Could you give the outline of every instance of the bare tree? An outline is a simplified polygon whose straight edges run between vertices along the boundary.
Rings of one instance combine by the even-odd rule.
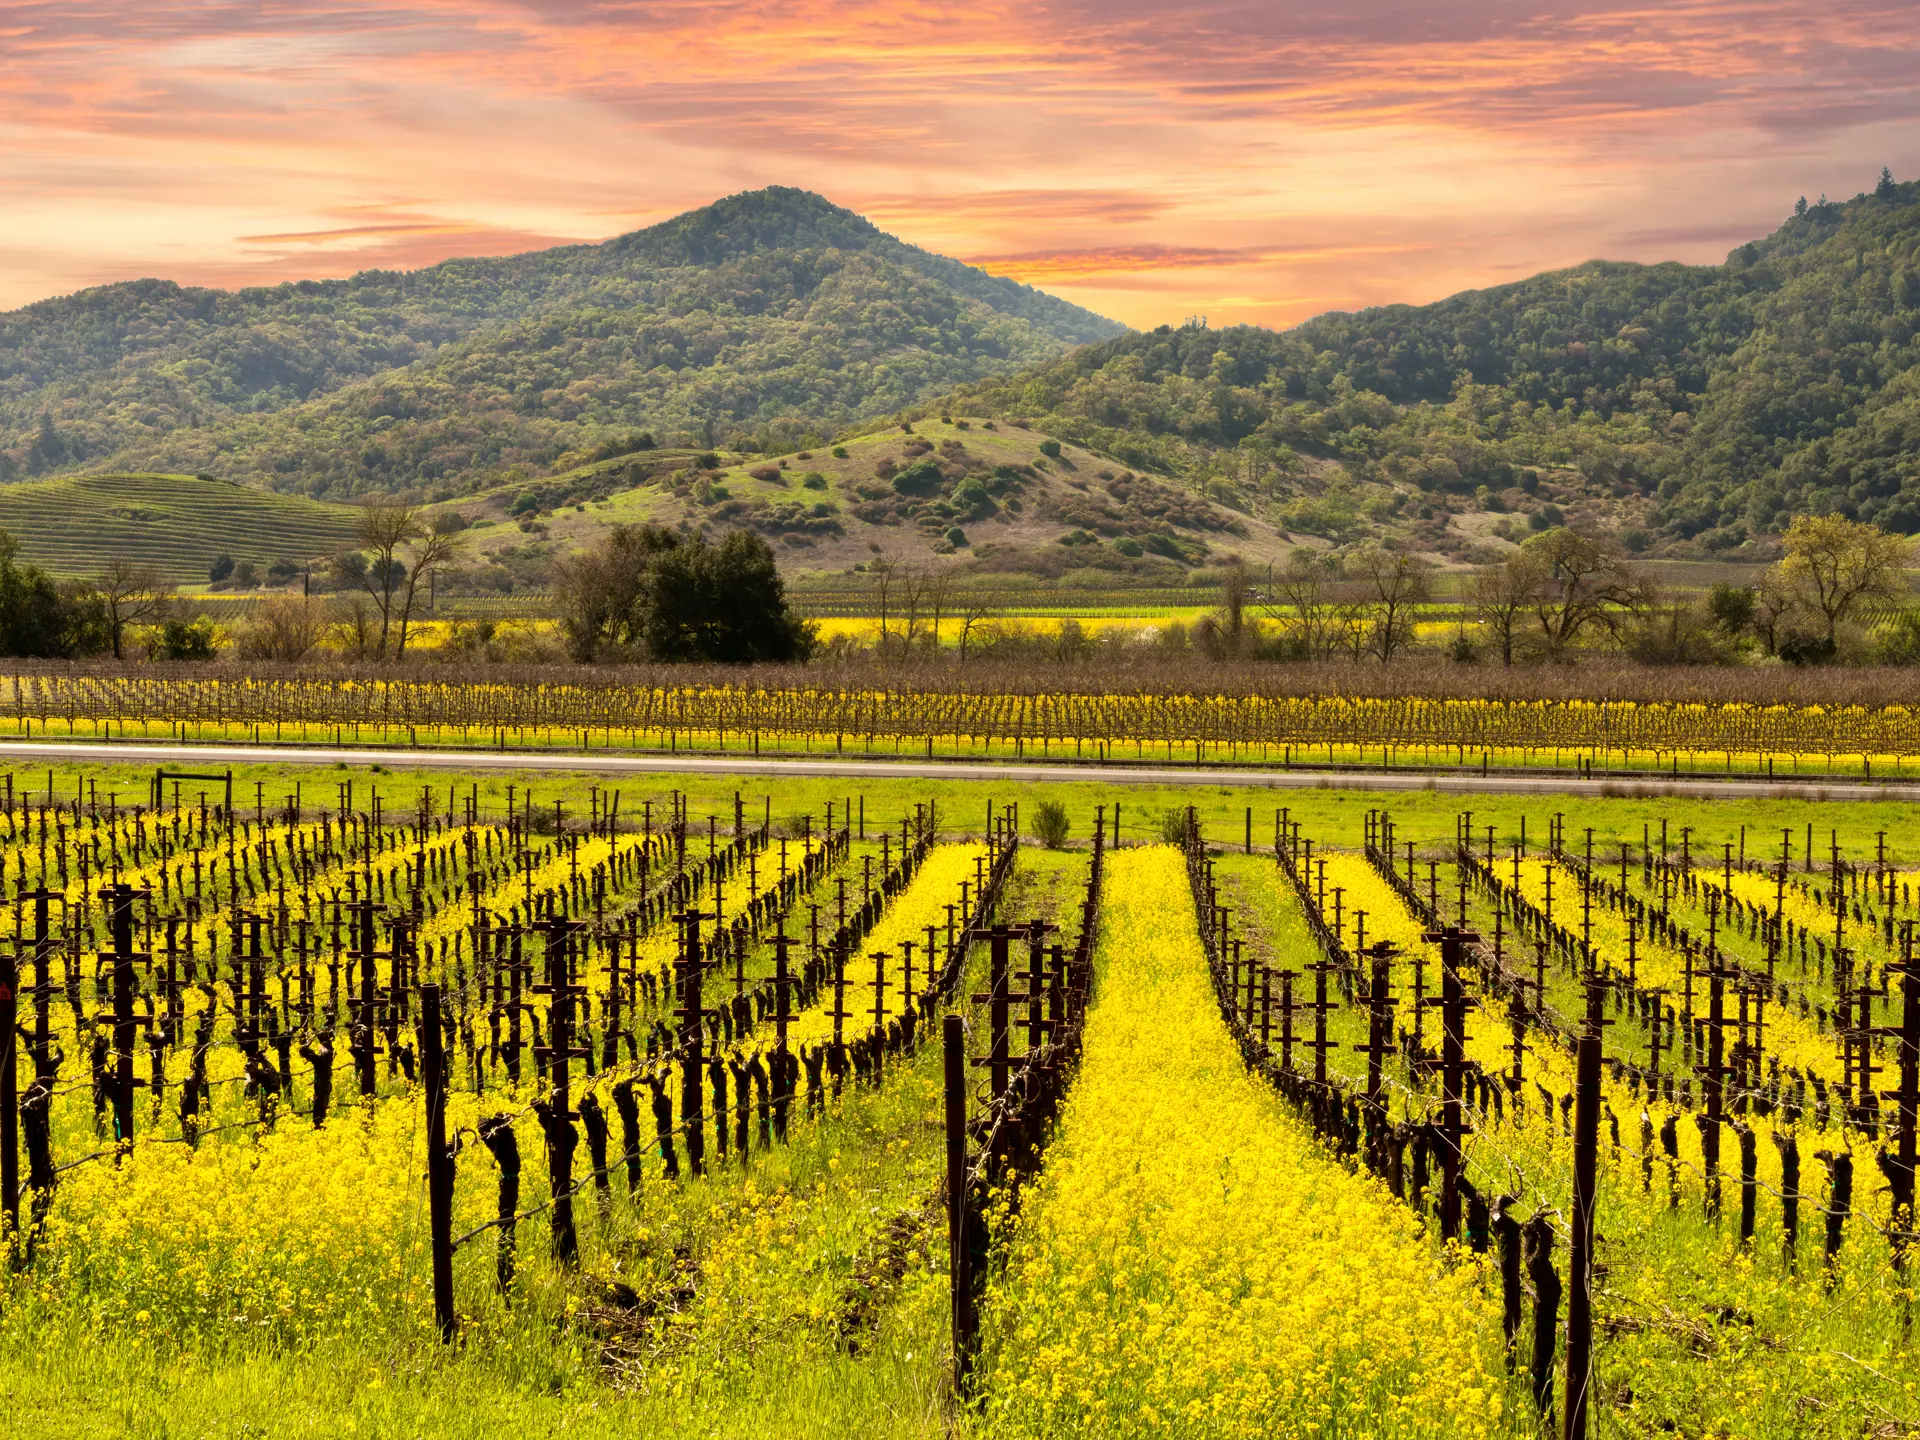
[[[420,582],[442,571],[458,558],[463,547],[464,535],[435,526],[426,529],[412,541],[406,556],[407,569],[403,584],[397,639],[396,658],[404,658],[410,624]]]
[[[1479,569],[1472,578],[1469,591],[1476,619],[1492,638],[1499,651],[1503,665],[1513,665],[1536,594],[1539,569],[1523,551]]]
[[[1415,636],[1418,607],[1432,598],[1431,565],[1409,552],[1369,545],[1350,561],[1350,569],[1366,584],[1370,601],[1366,630],[1366,648],[1383,663],[1389,663],[1397,652],[1411,645]]]
[[[1245,631],[1245,612],[1252,588],[1243,557],[1236,554],[1225,558],[1222,573],[1222,604],[1224,636],[1229,653],[1238,654],[1243,650]]]
[[[648,573],[658,557],[678,543],[673,533],[658,526],[614,526],[594,543],[556,561],[553,567],[554,591],[570,654],[578,661],[591,662],[608,655],[632,654],[643,650],[648,604],[646,596]]]
[[[332,566],[337,577],[367,591],[380,617],[379,656],[385,658],[396,597],[403,589],[406,568],[398,553],[402,546],[427,534],[417,507],[374,498],[364,503],[356,524],[356,550],[336,558]]]
[[[941,645],[941,626],[944,615],[949,607],[950,593],[950,579],[943,571],[929,577],[925,590],[925,598],[930,617],[929,649],[937,658]]]
[[[1529,540],[1522,550],[1537,571],[1531,608],[1548,659],[1563,661],[1582,634],[1595,629],[1617,634],[1634,611],[1648,600],[1648,588],[1633,567],[1611,546],[1563,527],[1549,530]]]
[[[1342,619],[1335,589],[1345,574],[1339,557],[1331,553],[1322,554],[1302,547],[1291,551],[1284,567],[1277,573],[1268,566],[1266,611],[1303,659],[1315,660],[1330,657],[1341,645]]]
[[[912,565],[902,565],[895,572],[899,585],[903,625],[902,644],[901,648],[903,657],[911,656],[916,642],[920,637],[920,624],[922,611],[927,602],[928,577]]]
[[[1761,641],[1767,656],[1776,655],[1786,627],[1799,602],[1790,581],[1776,573],[1780,567],[1776,566],[1768,570],[1754,593],[1752,613],[1747,625]]]
[[[349,657],[357,659],[378,658],[376,612],[363,597],[356,595],[340,604],[329,627],[329,634],[336,648]]]
[[[884,655],[890,636],[890,608],[894,590],[895,568],[893,562],[880,557],[869,564],[869,573],[875,578],[872,590],[876,618],[879,626],[879,633],[876,645],[876,652]]]
[[[124,635],[129,627],[164,615],[172,600],[173,586],[157,568],[122,557],[114,557],[91,584],[103,603],[109,631],[112,654],[116,660],[121,658]]]
[[[326,609],[303,597],[287,595],[272,598],[255,607],[240,631],[237,642],[240,654],[245,658],[292,663],[305,658],[319,643],[327,627]]]
[[[960,609],[960,629],[958,639],[958,659],[962,665],[966,662],[974,632],[991,616],[991,609],[976,599],[969,597],[963,599]]]

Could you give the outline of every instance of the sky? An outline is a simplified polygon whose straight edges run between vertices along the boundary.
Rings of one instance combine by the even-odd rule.
[[[0,0],[0,310],[108,281],[154,276],[220,287],[339,275],[608,238],[738,191],[779,183],[813,189],[906,240],[1028,282],[1135,326],[1207,319],[1283,326],[1331,309],[1430,299],[1593,258],[1707,263],[1778,224],[1799,196],[1844,198],[1871,187],[1884,164],[1901,180],[1920,174],[1920,5],[1911,0],[1269,0],[986,0],[960,6],[916,0],[573,0]]]

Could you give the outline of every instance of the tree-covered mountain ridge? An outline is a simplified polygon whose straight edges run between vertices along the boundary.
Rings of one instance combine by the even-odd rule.
[[[222,291],[149,280],[102,286],[0,315],[0,479],[86,470],[199,471],[337,500],[365,490],[469,491],[639,444],[641,432],[684,443],[787,448],[966,382],[1120,333],[1122,326],[1041,292],[901,242],[859,216],[806,191],[774,188],[735,196],[603,244],[567,246],[508,257],[451,260],[425,269]]]
[[[1565,517],[1620,534],[1636,549],[1759,557],[1795,514],[1837,512],[1907,534],[1920,530],[1920,185],[1883,179],[1875,190],[1845,202],[1801,203],[1775,233],[1736,248],[1721,265],[1589,263],[1421,306],[1395,305],[1319,317],[1289,330],[1180,328],[1124,335],[1014,373],[969,384],[943,405],[1025,421],[1150,469],[1183,475],[1217,499],[1335,541],[1380,532],[1447,555],[1497,550]]]

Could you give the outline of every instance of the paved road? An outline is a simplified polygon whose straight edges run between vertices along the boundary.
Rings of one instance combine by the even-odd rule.
[[[572,772],[610,775],[697,774],[1004,781],[1020,783],[1095,782],[1136,785],[1201,785],[1283,789],[1320,788],[1472,794],[1580,794],[1601,796],[1920,801],[1920,783],[1810,783],[1677,778],[1616,779],[1498,775],[1159,768],[1118,765],[838,759],[768,759],[679,756],[172,744],[0,741],[0,758],[16,763],[77,762],[225,767],[240,764],[382,766],[439,770]]]

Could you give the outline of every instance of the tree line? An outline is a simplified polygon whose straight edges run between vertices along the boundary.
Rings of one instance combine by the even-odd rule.
[[[715,542],[652,525],[612,528],[595,544],[554,564],[559,636],[574,660],[741,663],[805,660],[814,650],[813,628],[791,606],[770,547],[752,531],[733,531]],[[430,516],[417,506],[377,499],[360,507],[353,545],[309,568],[298,592],[288,591],[254,605],[229,638],[239,659],[295,663],[325,651],[359,661],[400,662],[419,652],[418,636],[439,581],[464,559],[464,535],[457,515]],[[212,660],[223,642],[215,624],[156,567],[116,557],[94,577],[60,581],[20,559],[18,541],[0,529],[0,655],[31,659],[132,658]],[[493,626],[462,620],[434,649],[477,658],[488,654]],[[534,654],[507,658],[552,658],[537,638]]]
[[[1653,665],[1707,665],[1772,659],[1794,664],[1920,663],[1920,610],[1910,606],[1913,541],[1837,514],[1796,517],[1783,539],[1783,557],[1750,585],[1719,583],[1702,595],[1666,594],[1614,542],[1560,525],[1535,535],[1507,556],[1471,572],[1451,633],[1439,645],[1459,663],[1566,663],[1584,654],[1609,653]],[[1222,607],[1203,632],[1203,644],[1219,653],[1253,659],[1317,661],[1342,658],[1388,662],[1420,645],[1419,622],[1435,598],[1435,567],[1409,552],[1371,544],[1343,551],[1294,550],[1286,563],[1257,577],[1237,562],[1226,569]]]

